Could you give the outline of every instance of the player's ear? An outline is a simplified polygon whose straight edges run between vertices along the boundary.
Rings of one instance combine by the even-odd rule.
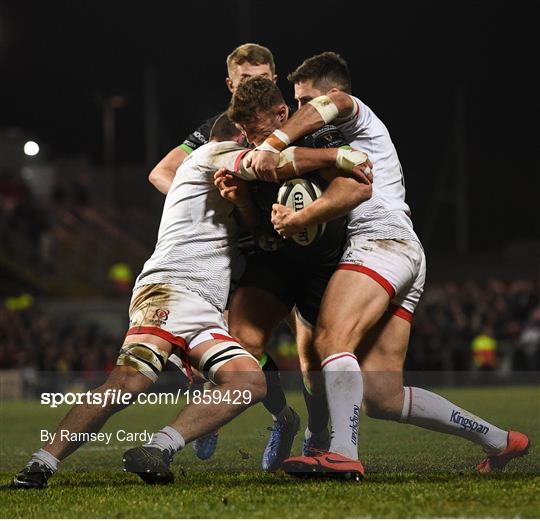
[[[278,118],[281,123],[284,123],[288,118],[289,109],[287,105],[283,104],[279,106],[277,113]]]
[[[234,93],[234,85],[232,80],[228,77],[225,80],[228,90],[232,93]]]
[[[275,83],[277,83],[278,77],[275,73],[272,78],[272,81]]]

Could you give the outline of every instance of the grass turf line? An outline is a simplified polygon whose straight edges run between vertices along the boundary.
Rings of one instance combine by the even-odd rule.
[[[510,388],[449,389],[441,391],[442,395],[500,426],[523,431],[531,437],[533,447],[530,456],[511,463],[507,472],[492,476],[477,476],[473,469],[483,456],[480,449],[464,440],[419,429],[412,426],[374,420],[362,416],[360,442],[362,458],[368,475],[362,484],[330,481],[298,481],[281,473],[267,474],[260,471],[260,460],[271,422],[261,405],[254,407],[222,430],[218,450],[213,458],[203,463],[196,459],[190,447],[178,455],[173,466],[178,478],[173,486],[146,486],[135,476],[121,472],[121,454],[133,444],[113,441],[110,446],[96,443],[89,444],[69,458],[45,491],[0,490],[2,517],[129,517],[383,517],[540,517],[540,457],[533,451],[540,436],[540,389],[531,387]],[[26,462],[30,453],[40,446],[39,429],[52,430],[66,408],[52,410],[36,403],[4,403],[0,406],[0,480],[5,485]],[[109,432],[125,429],[132,432],[158,430],[174,416],[175,406],[145,407],[136,405],[119,414],[110,421],[105,430]],[[289,398],[300,413],[304,411],[301,395],[293,394]],[[293,453],[300,453],[301,431],[295,442]]]

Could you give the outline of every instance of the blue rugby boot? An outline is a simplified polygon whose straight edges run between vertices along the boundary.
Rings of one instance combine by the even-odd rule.
[[[288,421],[278,420],[274,421],[274,425],[270,429],[271,433],[263,454],[262,467],[264,471],[272,472],[278,470],[285,459],[289,457],[294,439],[300,427],[300,419],[297,413],[291,407],[292,419]]]

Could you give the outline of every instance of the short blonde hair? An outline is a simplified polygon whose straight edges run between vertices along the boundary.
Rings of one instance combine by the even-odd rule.
[[[253,43],[247,43],[239,46],[232,51],[227,58],[227,67],[229,74],[234,66],[241,65],[246,62],[252,65],[260,65],[265,64],[269,65],[273,75],[275,72],[275,65],[273,56],[270,50],[263,46]]]

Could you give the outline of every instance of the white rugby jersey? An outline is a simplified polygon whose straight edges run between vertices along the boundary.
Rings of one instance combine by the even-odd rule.
[[[361,204],[349,214],[349,234],[359,234],[368,239],[417,239],[410,217],[410,210],[405,201],[405,190],[403,173],[396,150],[386,127],[370,108],[354,96],[351,96],[355,104],[355,111],[350,118],[333,122],[344,135],[348,143],[354,148],[366,152],[373,164],[373,195],[371,199]]]
[[[225,308],[228,296],[232,263],[236,255],[237,226],[232,215],[233,205],[221,197],[214,183],[214,174],[221,166],[236,172],[239,162],[247,150],[234,142],[208,142],[187,156],[178,170],[165,200],[156,246],[152,255],[146,262],[135,283],[135,288],[143,285],[163,283],[179,285],[199,295],[221,311]]]

